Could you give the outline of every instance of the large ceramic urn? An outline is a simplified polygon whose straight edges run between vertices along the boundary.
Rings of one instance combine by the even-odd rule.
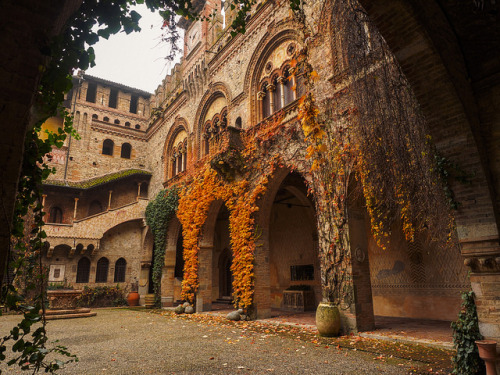
[[[334,304],[330,302],[321,302],[317,308],[316,313],[316,324],[319,334],[326,337],[338,336],[340,331],[340,313],[338,307]]]

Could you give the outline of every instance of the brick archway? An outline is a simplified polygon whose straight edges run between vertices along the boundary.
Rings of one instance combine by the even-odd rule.
[[[177,247],[179,236],[182,236],[182,226],[177,217],[173,217],[170,221],[167,230],[165,254],[165,258],[162,273],[161,291],[162,293],[162,306],[172,306],[175,301],[180,298],[180,281],[176,280],[175,273]]]
[[[255,284],[254,303],[257,318],[265,318],[271,316],[271,308],[281,308],[282,288],[277,284],[294,284],[287,278],[291,277],[288,272],[289,264],[284,262],[278,271],[274,258],[279,255],[277,248],[273,250],[280,233],[275,232],[277,227],[272,219],[273,211],[276,215],[276,204],[275,200],[279,192],[287,192],[293,200],[293,206],[302,206],[303,220],[311,226],[310,233],[306,230],[299,237],[306,238],[309,245],[304,248],[304,256],[309,257],[308,263],[314,264],[315,280],[319,281],[319,261],[317,253],[318,244],[317,240],[316,223],[313,202],[308,198],[303,175],[296,172],[292,173],[289,169],[282,168],[276,170],[270,180],[265,194],[258,202],[259,210],[256,219],[256,226],[259,230],[259,237],[256,243],[255,258]],[[315,291],[317,303],[321,297],[320,282],[316,285],[311,282],[311,289]],[[316,254],[311,258],[311,251]],[[277,276],[286,274],[285,277]],[[287,209],[292,207],[291,203]]]
[[[428,123],[431,135],[440,153],[463,168],[471,177],[471,185],[454,184],[453,188],[457,201],[462,202],[459,210],[455,213],[458,237],[466,265],[471,268],[471,283],[477,297],[481,332],[485,336],[500,340],[500,321],[494,316],[500,309],[497,292],[489,293],[483,288],[500,290],[500,264],[493,260],[500,256],[499,233],[499,199],[500,183],[498,172],[500,156],[498,130],[500,123],[492,108],[499,106],[498,91],[500,83],[497,77],[500,70],[499,15],[476,9],[472,3],[456,5],[434,1],[429,2],[424,6],[415,1],[374,2],[369,0],[359,0],[371,21],[378,29],[399,63],[415,94]]]
[[[209,311],[212,309],[213,289],[213,258],[215,243],[215,235],[217,218],[224,203],[222,200],[217,200],[212,202],[204,225],[203,225],[201,237],[199,241],[199,251],[198,255],[199,263],[198,277],[200,286],[196,295],[196,308],[197,312],[205,311]]]

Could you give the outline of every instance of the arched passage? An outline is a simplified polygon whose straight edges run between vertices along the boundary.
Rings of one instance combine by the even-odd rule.
[[[307,188],[301,176],[295,173],[289,173],[282,182],[274,197],[270,211],[269,232],[270,289],[271,293],[272,308],[299,311],[314,310],[321,297],[321,289],[317,243],[317,234],[313,204],[307,197]],[[305,297],[301,306],[296,299],[296,292],[302,292]]]
[[[229,231],[227,228],[227,241],[222,239],[221,231],[222,222],[219,220],[224,202],[220,200],[215,200],[211,205],[204,225],[202,231],[202,235],[199,242],[199,269],[198,274],[200,286],[196,295],[196,308],[197,312],[202,311],[208,311],[212,310],[212,302],[218,298],[218,278],[214,270],[217,261],[216,249],[221,249],[222,243],[228,243],[229,239]]]
[[[231,271],[232,258],[232,254],[230,242],[229,221],[229,212],[226,206],[222,204],[217,215],[214,231],[214,240],[212,266],[213,267],[212,280],[212,300],[217,302],[228,303],[232,302],[232,281],[233,279]]]
[[[170,221],[167,231],[167,240],[165,254],[165,261],[162,276],[162,306],[170,306],[181,302],[181,284],[183,277],[183,266],[184,262],[183,257],[183,247],[182,226],[177,217],[173,217]]]
[[[321,35],[328,35],[333,47],[338,53],[331,62],[337,76],[342,77],[343,36],[337,32],[346,28],[339,25],[344,17],[338,17],[338,8],[350,3],[362,14],[366,14],[368,23],[376,27],[375,39],[380,33],[409,83],[429,126],[429,132],[440,154],[455,163],[472,176],[470,184],[453,183],[456,201],[462,202],[460,208],[454,213],[461,253],[472,272],[470,280],[477,299],[481,331],[485,336],[500,339],[498,318],[493,318],[500,309],[497,295],[486,290],[499,289],[498,268],[492,266],[494,257],[498,257],[499,200],[500,180],[496,177],[498,168],[499,120],[493,113],[499,102],[497,94],[500,80],[492,79],[499,72],[498,13],[491,17],[487,9],[480,9],[472,3],[459,7],[449,2],[429,1],[424,8],[415,2],[399,0],[388,2],[377,2],[366,0],[326,1],[324,9],[330,30],[320,30]],[[401,284],[415,288],[431,273],[439,273],[438,277],[450,279],[448,266],[439,271],[438,262],[453,255],[453,264],[460,261],[455,248],[431,261],[432,254],[439,254],[439,246],[435,248],[423,235],[413,245],[394,237],[394,252],[385,253],[370,244],[370,254],[377,264],[370,260],[374,286],[375,310],[380,312],[376,302],[379,292],[390,284],[401,289]],[[389,282],[397,273],[402,280]],[[443,295],[443,289],[438,288],[435,296]],[[421,302],[422,309],[434,304]],[[401,311],[415,309],[401,306]],[[448,292],[456,287],[447,287]],[[454,266],[456,273],[462,273]]]
[[[271,309],[293,309],[297,311],[314,309],[321,297],[321,285],[319,273],[318,246],[314,205],[307,195],[307,187],[304,179],[299,173],[292,173],[285,169],[280,169],[275,172],[273,179],[269,183],[267,191],[259,203],[259,212],[256,222],[259,230],[255,253],[255,288],[254,301],[257,317],[262,318],[271,316]],[[284,294],[293,294],[294,290],[306,290],[309,298],[299,307],[296,303],[292,306],[284,300]]]
[[[232,289],[233,291],[232,282],[232,275],[231,271],[232,255],[231,251],[226,247],[219,256],[218,265],[219,287],[219,300],[226,301],[232,301]]]

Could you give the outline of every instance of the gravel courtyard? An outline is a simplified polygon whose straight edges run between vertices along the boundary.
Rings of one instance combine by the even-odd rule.
[[[80,361],[68,365],[60,374],[337,374],[406,374],[415,362],[392,358],[386,362],[377,360],[375,353],[349,350],[307,341],[290,335],[281,335],[271,330],[257,331],[240,326],[223,325],[208,321],[184,319],[169,315],[165,316],[148,312],[123,309],[99,309],[95,317],[90,318],[50,321],[48,325],[49,340],[59,340],[59,344],[67,346],[71,352],[77,355]],[[20,318],[15,316],[1,316],[0,321],[0,333],[3,337]],[[22,373],[16,368],[6,368],[2,363],[1,369],[7,374]]]

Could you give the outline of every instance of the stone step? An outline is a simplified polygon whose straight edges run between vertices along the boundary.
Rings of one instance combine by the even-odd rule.
[[[61,315],[46,315],[46,320],[68,319],[78,318],[82,318],[96,316],[96,314],[98,313],[89,311],[90,312],[82,313],[60,314]]]
[[[232,304],[233,301],[231,297],[225,297],[221,298],[218,298],[215,302],[215,303],[224,304]]]
[[[91,311],[90,308],[80,308],[76,309],[49,309],[45,311],[46,316],[55,315],[59,315],[76,314],[87,313]],[[42,313],[42,311],[39,312]]]

